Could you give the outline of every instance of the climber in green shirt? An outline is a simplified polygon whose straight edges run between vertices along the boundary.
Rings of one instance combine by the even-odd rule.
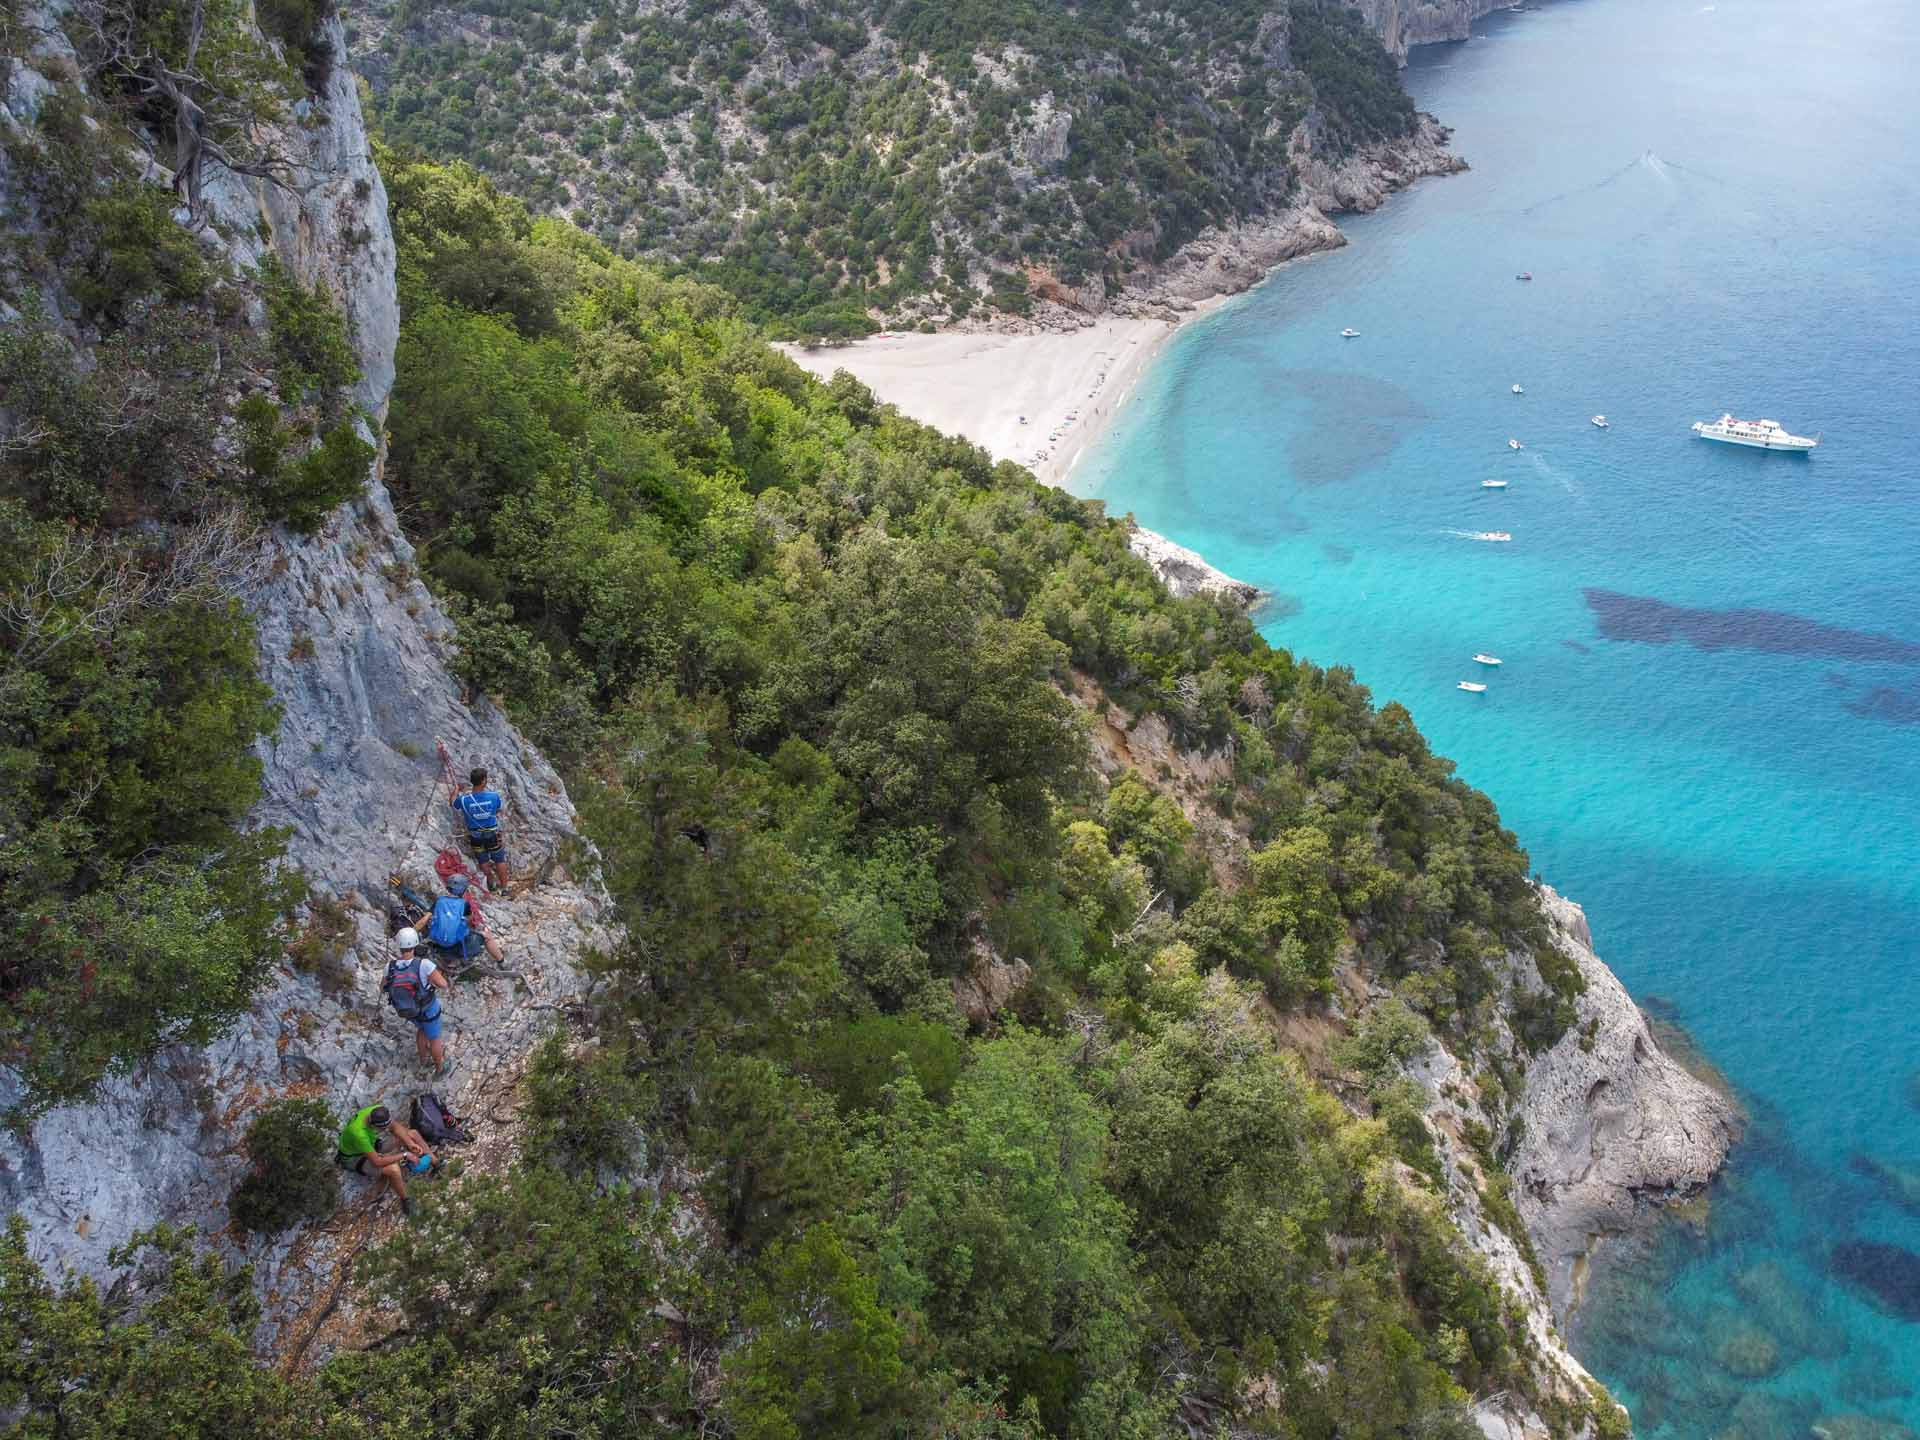
[[[386,1106],[374,1105],[359,1110],[340,1132],[335,1165],[368,1178],[383,1180],[399,1197],[405,1214],[412,1215],[413,1207],[406,1190],[405,1171],[407,1167],[429,1152],[419,1132],[392,1118]]]

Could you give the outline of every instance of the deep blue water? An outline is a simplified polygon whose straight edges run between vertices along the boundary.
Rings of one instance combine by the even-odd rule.
[[[1882,1308],[1835,1272],[1835,1247],[1866,1238],[1920,1252],[1920,1220],[1858,1157],[1915,1168],[1908,1206],[1920,1206],[1916,801],[1920,793],[1920,76],[1920,10],[1908,0],[1569,0],[1487,22],[1473,42],[1417,51],[1407,79],[1419,103],[1453,126],[1470,174],[1430,181],[1347,227],[1350,247],[1290,268],[1176,339],[1071,483],[1276,594],[1267,636],[1322,663],[1350,663],[1378,698],[1403,700],[1440,751],[1496,800],[1543,875],[1586,906],[1602,953],[1641,999],[1663,1003],[1742,1092],[1756,1118],[1701,1235],[1673,1231],[1651,1257],[1613,1271],[1576,1332],[1576,1350],[1631,1404],[1644,1435],[1804,1435],[1814,1414],[1868,1413],[1920,1426],[1920,1324]],[[1693,440],[1687,426],[1726,409],[1825,434],[1812,458],[1760,454]],[[1507,663],[1479,678],[1469,657],[1484,648]],[[1512,544],[1477,543],[1463,533],[1498,528]],[[1454,689],[1465,677],[1489,680],[1483,697]]]

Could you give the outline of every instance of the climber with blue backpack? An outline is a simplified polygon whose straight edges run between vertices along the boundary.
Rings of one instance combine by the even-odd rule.
[[[448,968],[462,971],[483,948],[496,964],[503,963],[504,958],[499,944],[487,930],[477,903],[470,892],[467,875],[456,873],[446,879],[447,893],[435,901],[428,919],[428,940]]]
[[[423,1067],[430,1067],[435,1078],[448,1072],[442,1030],[441,996],[451,999],[451,983],[446,973],[420,951],[421,937],[411,926],[402,928],[394,938],[399,954],[388,966],[382,989],[395,1013],[414,1025],[418,1058]]]

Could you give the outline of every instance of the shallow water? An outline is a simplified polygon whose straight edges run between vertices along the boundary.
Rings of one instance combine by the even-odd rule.
[[[1488,22],[1474,42],[1417,51],[1408,83],[1474,166],[1347,224],[1351,247],[1296,266],[1178,336],[1072,484],[1276,594],[1263,626],[1271,639],[1319,661],[1351,664],[1379,698],[1406,702],[1435,745],[1496,800],[1544,875],[1586,905],[1602,953],[1640,998],[1657,997],[1747,1098],[1757,1118],[1702,1235],[1682,1230],[1605,1278],[1575,1345],[1653,1435],[1803,1435],[1812,1416],[1853,1411],[1920,1425],[1920,1284],[1846,1246],[1883,1243],[1920,1257],[1920,1094],[1916,1094],[1915,797],[1920,791],[1920,432],[1920,11],[1905,1],[1570,0]],[[1825,434],[1812,458],[1762,454],[1693,440],[1687,426],[1726,409]],[[1505,659],[1497,673],[1475,675],[1477,649]],[[1465,537],[1509,530],[1510,545]]]

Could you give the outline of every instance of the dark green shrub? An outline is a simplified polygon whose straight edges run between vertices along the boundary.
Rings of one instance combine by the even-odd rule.
[[[283,469],[285,452],[295,437],[290,429],[282,424],[279,407],[264,394],[252,394],[240,401],[234,412],[241,438],[240,459],[251,475],[265,485],[278,484]]]
[[[7,816],[0,871],[0,1059],[18,1070],[27,1088],[21,1113],[85,1095],[108,1069],[129,1067],[172,1042],[205,1042],[245,1009],[281,950],[278,923],[289,896],[272,872],[284,836],[271,830],[244,836],[236,829],[259,794],[260,764],[251,746],[276,723],[270,690],[257,678],[253,627],[241,606],[205,586],[160,599],[142,587],[145,568],[165,558],[132,544],[102,542],[58,524],[32,524],[17,504],[0,504],[0,597],[18,619],[0,631],[0,808]],[[46,640],[79,615],[112,629],[112,644],[47,645]],[[55,602],[48,598],[49,575],[93,577]]]
[[[178,302],[202,297],[213,280],[213,270],[196,240],[173,219],[174,200],[168,190],[126,179],[85,203],[82,222],[92,238],[90,258],[72,277],[72,290],[90,314],[118,319],[131,301],[156,294]]]
[[[295,462],[286,461],[286,450],[298,439],[296,431],[282,423],[279,407],[262,394],[245,397],[234,409],[241,439],[240,458],[255,483],[251,497],[266,519],[282,521],[297,531],[312,532],[338,504],[360,497],[377,451],[362,438],[352,419],[341,420],[324,434],[319,444]]]
[[[331,47],[318,35],[320,25],[333,11],[333,0],[256,0],[255,11],[257,22],[264,33],[281,42],[290,61],[299,67],[309,89],[317,94],[324,89],[330,77],[334,58]]]
[[[961,1045],[950,1029],[906,1016],[871,1016],[837,1023],[827,1028],[819,1041],[814,1062],[845,1114],[851,1115],[875,1108],[882,1089],[895,1078],[895,1056],[904,1056],[922,1091],[932,1098],[943,1099],[963,1066]]]
[[[333,1119],[324,1101],[314,1098],[277,1101],[262,1108],[250,1126],[244,1143],[251,1167],[229,1199],[229,1213],[240,1229],[258,1235],[275,1235],[295,1225],[329,1215],[337,1204],[337,1174],[331,1160],[335,1141]]]
[[[295,530],[309,532],[318,528],[335,506],[362,496],[376,452],[374,447],[362,439],[353,420],[344,420],[326,432],[318,446],[282,472],[281,482],[263,491],[261,508],[269,518],[282,520]]]
[[[322,287],[307,287],[291,276],[274,256],[265,258],[260,271],[280,391],[293,404],[315,398],[328,403],[359,379],[360,373],[342,314]]]
[[[644,1124],[655,1104],[649,1079],[630,1068],[625,1050],[603,1048],[583,1057],[571,1053],[564,1030],[555,1028],[536,1050],[525,1078],[526,1095],[521,1140],[524,1160],[548,1165],[566,1174],[592,1176],[604,1168],[621,1172],[646,1163]]]

